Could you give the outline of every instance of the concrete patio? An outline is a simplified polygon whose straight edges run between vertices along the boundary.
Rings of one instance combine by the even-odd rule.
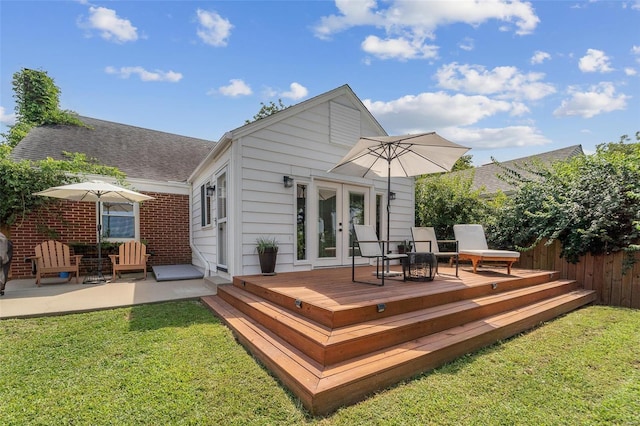
[[[0,296],[0,319],[32,317],[73,313],[174,300],[195,299],[209,295],[216,295],[217,285],[228,283],[218,277],[209,277],[202,279],[171,281],[156,281],[151,272],[146,280],[142,280],[142,273],[136,274],[124,274],[114,282],[109,282],[102,284],[76,284],[74,280],[68,282],[59,278],[44,278],[41,287],[36,287],[34,278],[11,280],[7,282],[4,296]]]

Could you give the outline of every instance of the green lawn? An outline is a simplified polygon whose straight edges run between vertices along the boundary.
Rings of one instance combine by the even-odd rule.
[[[640,425],[640,311],[596,306],[579,310],[517,337],[497,344],[378,394],[357,405],[344,408],[325,418],[311,418],[295,398],[286,390],[236,342],[228,329],[197,301],[166,303],[64,316],[0,321],[0,424],[5,425],[171,425],[176,424],[213,425],[274,425],[278,424],[345,425],[408,425],[454,425],[467,424],[488,425],[603,424]]]

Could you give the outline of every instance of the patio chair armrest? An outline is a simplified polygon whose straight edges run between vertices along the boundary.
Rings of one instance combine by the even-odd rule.
[[[455,251],[458,251],[458,240],[438,240],[439,244],[440,242],[445,243],[455,243],[456,249]]]
[[[412,240],[414,245],[413,248],[415,252],[415,243],[429,243],[429,251],[432,251],[433,243],[433,241],[431,240]]]
[[[75,264],[78,265],[80,264],[81,258],[84,256],[82,255],[76,255],[72,256],[75,258]]]
[[[108,255],[110,259],[112,264],[116,264],[119,257],[119,255],[111,254],[109,255]]]

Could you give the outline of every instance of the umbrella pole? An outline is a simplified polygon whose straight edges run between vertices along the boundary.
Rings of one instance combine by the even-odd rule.
[[[97,228],[98,232],[98,274],[99,278],[101,277],[102,273],[102,264],[101,245],[101,235],[102,235],[101,231],[102,225],[101,220],[102,216],[101,211],[99,211],[98,226]],[[100,210],[100,205],[98,205],[98,209]]]
[[[97,202],[98,217],[98,221],[97,230],[98,234],[97,241],[97,248],[98,256],[97,265],[97,269],[94,275],[92,270],[82,283],[87,284],[96,284],[101,283],[106,281],[102,273],[102,266],[101,243],[102,214],[101,210],[100,201]],[[98,199],[100,198],[98,195]]]
[[[391,172],[391,161],[389,158],[388,163],[388,171],[387,194],[387,230],[386,234],[387,238],[386,247],[386,253],[383,246],[383,253],[389,254],[391,253],[390,246],[390,196],[391,190],[390,192]],[[387,259],[387,275],[390,271],[390,263]]]

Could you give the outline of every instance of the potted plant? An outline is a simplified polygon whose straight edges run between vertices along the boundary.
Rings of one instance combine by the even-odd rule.
[[[278,243],[275,237],[263,237],[261,236],[256,239],[257,244],[256,248],[258,253],[260,264],[262,275],[275,275],[276,260],[278,249]]]

